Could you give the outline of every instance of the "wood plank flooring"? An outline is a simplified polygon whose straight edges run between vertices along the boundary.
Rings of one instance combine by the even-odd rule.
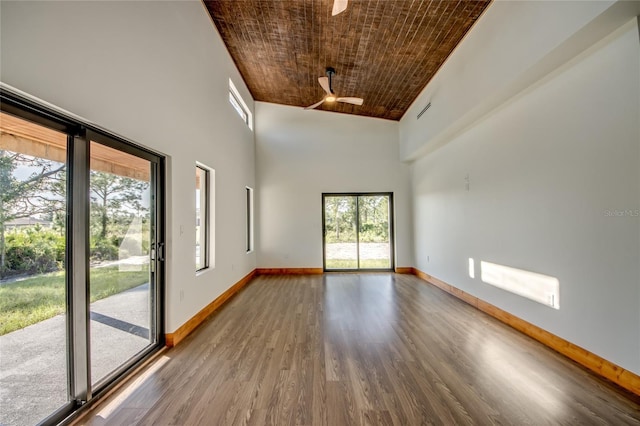
[[[177,347],[169,350],[136,379],[94,409],[80,423],[90,425],[477,425],[556,425],[640,425],[640,399],[603,380],[564,357],[414,276],[390,274],[330,274],[302,276],[259,276]]]

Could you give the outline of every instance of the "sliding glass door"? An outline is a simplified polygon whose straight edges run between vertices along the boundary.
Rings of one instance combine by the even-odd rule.
[[[323,263],[325,271],[376,270],[393,270],[393,220],[392,216],[393,204],[391,193],[351,193],[347,194],[323,194]]]
[[[113,385],[126,371],[162,345],[161,297],[163,262],[163,158],[97,129],[91,128],[14,96],[3,93],[0,119],[0,425],[56,423]]]

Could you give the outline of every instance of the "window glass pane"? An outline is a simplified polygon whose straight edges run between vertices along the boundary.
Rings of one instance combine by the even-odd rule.
[[[325,210],[325,262],[326,269],[358,269],[358,255],[357,232],[356,225],[357,221],[356,202],[357,197],[351,196],[326,196],[324,208]]]
[[[209,211],[208,194],[209,190],[208,188],[209,180],[208,171],[201,167],[196,167],[196,221],[195,225],[196,231],[196,270],[200,270],[208,267],[208,219]]]
[[[359,236],[358,240],[359,264],[360,269],[386,269],[391,268],[390,213],[389,195],[364,195],[359,197],[358,201],[359,225]]]
[[[95,385],[123,364],[154,342],[152,318],[150,274],[151,214],[151,163],[146,160],[91,141],[90,178],[90,321],[91,381]]]
[[[1,353],[0,372],[0,425],[36,424],[68,402],[66,328],[66,276],[65,272],[66,218],[67,199],[66,180],[67,135],[0,112],[0,349]]]
[[[247,105],[244,101],[242,97],[233,83],[231,79],[229,79],[229,101],[240,116],[252,131],[253,129],[253,123],[252,114],[249,109]]]
[[[229,93],[229,100],[231,104],[238,113],[245,123],[247,123],[247,115],[246,113],[235,97],[230,91]]]
[[[246,251],[249,252],[253,250],[253,238],[254,240],[253,231],[253,214],[254,216],[253,207],[253,189],[249,187],[246,187]]]

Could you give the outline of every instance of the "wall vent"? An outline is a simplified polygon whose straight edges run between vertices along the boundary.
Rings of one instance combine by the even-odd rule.
[[[418,113],[417,118],[418,120],[431,106],[431,102],[430,102]]]

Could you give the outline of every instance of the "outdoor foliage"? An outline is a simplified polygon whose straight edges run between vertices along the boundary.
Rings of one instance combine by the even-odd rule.
[[[92,262],[100,261],[104,261],[117,260],[119,256],[118,246],[113,243],[113,241],[106,238],[91,239],[90,250],[90,258]]]
[[[0,149],[0,281],[0,308],[0,335],[13,331],[65,312],[65,274],[66,212],[67,204],[65,164],[46,159]],[[149,182],[92,170],[90,174],[90,259],[92,266],[90,279],[91,301],[107,297],[148,282],[148,266],[143,266],[141,271],[119,271],[118,266],[98,267],[102,262],[149,254],[149,235],[148,208],[142,204]],[[21,281],[7,282],[6,278],[22,277]],[[29,225],[35,221],[44,225]],[[17,219],[28,219],[22,222]]]
[[[64,195],[65,165],[60,163],[0,149],[0,278],[4,277],[8,272],[6,233],[6,224],[16,219],[31,217],[38,215],[48,215],[52,216],[64,208]],[[26,177],[19,178],[16,172],[19,168]],[[37,269],[37,265],[31,266]]]
[[[147,208],[141,204],[142,195],[149,187],[150,183],[99,171],[91,171],[90,179],[91,205],[90,231],[91,235],[90,244],[90,257],[92,262],[115,260],[121,257],[127,257],[129,253],[121,252],[120,246],[132,221],[141,216],[145,219],[142,224],[141,234],[147,237],[142,241],[138,241],[141,245],[144,252],[148,253],[149,242],[148,237],[148,223],[146,219]]]
[[[333,243],[356,242],[356,197],[325,197],[325,209],[326,243]],[[369,242],[389,242],[388,206],[388,198],[379,196],[359,196],[357,202],[360,215],[358,221],[360,225],[359,241],[364,243]]]
[[[99,171],[91,171],[90,179],[91,215],[91,236],[97,239],[108,241],[117,248],[116,241],[124,236],[127,227],[133,218],[147,212],[148,208],[142,206],[141,201],[143,192],[148,189],[150,183]]]
[[[0,149],[0,279],[17,275],[43,273],[64,268],[64,243],[66,208],[66,166],[62,163]],[[138,218],[142,217],[141,235],[130,237],[138,239],[139,254],[149,252],[149,224],[147,218],[148,208],[142,205],[143,194],[150,187],[148,182],[92,170],[90,176],[90,258],[93,263],[117,260],[130,254],[120,246],[132,222]],[[30,226],[16,230],[7,228],[11,222],[22,218],[37,218],[51,222],[51,229]]]
[[[9,274],[36,274],[50,272],[60,269],[64,266],[65,252],[65,238],[58,232],[48,229],[42,229],[38,224],[36,226],[10,232],[5,236],[6,252],[6,267]]]

